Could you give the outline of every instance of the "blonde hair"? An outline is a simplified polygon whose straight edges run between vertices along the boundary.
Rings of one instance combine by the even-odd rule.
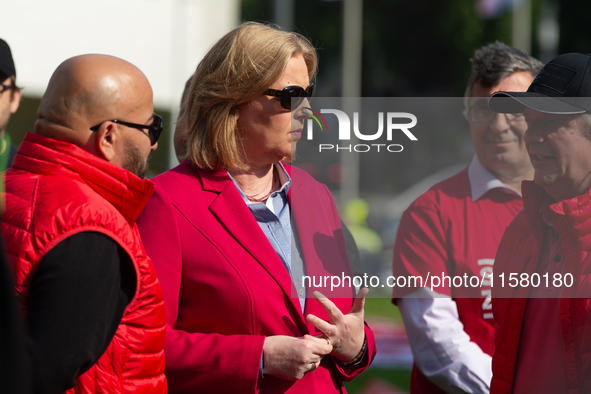
[[[198,66],[192,78],[188,93],[183,101],[178,123],[182,127],[186,127],[187,134],[186,139],[188,156],[197,167],[203,169],[235,168],[242,169],[246,168],[241,141],[238,137],[236,109],[240,105],[258,97],[273,83],[282,76],[291,58],[295,55],[302,55],[306,64],[310,81],[315,77],[317,65],[317,55],[315,49],[305,37],[297,33],[281,31],[277,27],[254,22],[246,22],[231,31],[219,40],[208,52]]]

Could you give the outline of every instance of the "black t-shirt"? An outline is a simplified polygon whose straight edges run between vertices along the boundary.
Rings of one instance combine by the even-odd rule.
[[[25,367],[24,346],[24,342],[20,311],[18,310],[14,286],[11,273],[6,262],[3,247],[0,250],[0,392],[7,394],[28,394],[28,388],[27,384],[29,377],[26,373]],[[0,240],[0,245],[2,245],[2,240]]]
[[[97,232],[83,232],[67,238],[54,247],[42,258],[32,279],[29,308],[25,318],[26,347],[33,380],[33,393],[62,393],[75,385],[75,379],[97,362],[109,345],[119,325],[125,309],[134,296],[136,284],[136,275],[130,256],[112,238]]]

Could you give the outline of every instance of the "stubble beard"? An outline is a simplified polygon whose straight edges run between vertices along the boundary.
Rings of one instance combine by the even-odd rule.
[[[128,142],[125,146],[125,160],[123,168],[133,173],[141,179],[145,179],[148,173],[149,166],[148,163],[150,158],[150,154],[145,161],[139,149],[130,143]]]

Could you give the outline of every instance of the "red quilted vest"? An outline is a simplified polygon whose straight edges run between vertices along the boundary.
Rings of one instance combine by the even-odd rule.
[[[13,169],[6,172],[6,210],[1,226],[6,243],[9,260],[15,274],[15,284],[22,310],[26,313],[31,279],[41,258],[54,246],[67,237],[83,231],[101,232],[112,238],[128,252],[136,269],[137,283],[135,295],[125,311],[121,322],[108,348],[95,365],[78,377],[76,386],[67,393],[167,393],[167,385],[164,373],[165,312],[162,291],[152,264],[142,245],[135,221],[152,193],[153,182],[140,179],[128,171],[107,162],[69,143],[62,142],[28,132],[14,160]]]
[[[524,208],[506,229],[496,255],[494,268],[495,282],[501,273],[505,273],[506,279],[511,272],[531,274],[535,271],[542,252],[543,232],[544,225],[538,213],[545,194],[544,190],[531,181],[525,181],[522,185]],[[512,393],[519,345],[522,332],[522,328],[527,300],[528,289],[523,287],[512,288],[506,284],[502,289],[497,285],[493,288],[492,297],[493,314],[497,324],[495,328],[495,350],[492,362],[493,375],[490,392],[496,394]],[[574,277],[574,293],[588,297],[591,291],[591,191],[569,200],[561,201],[551,205],[552,218],[563,245],[566,268],[566,272],[572,272]],[[569,394],[591,393],[591,298],[561,298],[560,316],[566,352],[566,366],[568,390]]]

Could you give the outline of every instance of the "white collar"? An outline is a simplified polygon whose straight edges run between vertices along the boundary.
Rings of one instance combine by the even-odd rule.
[[[475,154],[468,168],[468,176],[470,184],[472,201],[474,202],[481,198],[486,193],[490,190],[496,188],[502,188],[509,193],[513,193],[521,197],[521,193],[513,188],[505,184],[497,178],[487,169],[481,164],[476,155]]]

